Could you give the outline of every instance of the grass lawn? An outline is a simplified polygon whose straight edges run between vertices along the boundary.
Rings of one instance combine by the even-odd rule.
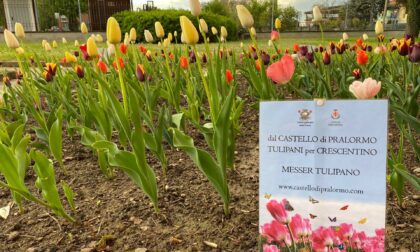
[[[42,58],[50,60],[56,60],[63,57],[66,51],[72,52],[79,49],[74,46],[74,41],[69,41],[65,44],[59,42],[57,48],[53,48],[51,52],[45,52],[41,45],[41,41],[37,42],[31,42],[24,42],[22,46],[25,50],[28,55],[32,55],[36,54]],[[283,49],[288,48],[292,48],[295,43],[301,44],[312,45],[317,45],[321,44],[320,34],[314,34],[314,38],[297,38],[283,37],[276,42],[277,47]],[[0,45],[0,62],[5,61],[15,61],[15,55],[14,51],[9,49],[3,41]],[[240,50],[240,41],[228,42],[227,43],[227,47],[236,50]],[[258,40],[258,44],[260,49],[267,50],[268,46],[268,40]],[[149,43],[144,45],[149,49],[154,50],[158,48],[157,44],[150,45]],[[244,45],[248,45],[251,44],[251,40],[244,41]],[[105,47],[106,43],[102,43],[97,45],[100,47]],[[203,45],[199,45],[198,50],[204,49]],[[324,44],[327,44],[330,40],[325,39]],[[212,43],[213,48],[217,46],[217,43]],[[354,40],[350,40],[349,43],[354,43]],[[337,38],[336,41],[337,41],[341,38]],[[79,41],[80,43],[83,41]]]

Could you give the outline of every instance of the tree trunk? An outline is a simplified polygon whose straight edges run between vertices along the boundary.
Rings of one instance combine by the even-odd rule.
[[[407,34],[411,35],[416,38],[419,34],[420,24],[420,1],[416,0],[407,0],[407,8],[408,12],[407,25],[407,31],[406,29]]]

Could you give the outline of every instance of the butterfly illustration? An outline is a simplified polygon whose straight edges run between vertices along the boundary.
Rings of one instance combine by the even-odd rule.
[[[267,193],[265,193],[264,198],[269,199],[270,199],[272,195]]]
[[[337,221],[337,217],[332,218],[330,217],[327,218],[332,222],[336,222]]]
[[[358,223],[361,224],[365,224],[367,222],[367,218],[363,218],[359,220]]]
[[[315,219],[317,216],[318,215],[314,215],[310,213],[309,215],[311,219]]]
[[[294,209],[291,205],[289,201],[285,199],[283,199],[282,202],[283,203],[286,210],[289,211],[293,211]]]
[[[315,199],[310,196],[309,197],[309,201],[313,204],[319,203],[319,201]]]
[[[339,245],[335,245],[333,246],[339,249],[339,250],[343,250],[344,249],[344,245],[342,244],[337,244]]]
[[[348,209],[349,205],[346,205],[342,207],[339,209],[343,211]]]

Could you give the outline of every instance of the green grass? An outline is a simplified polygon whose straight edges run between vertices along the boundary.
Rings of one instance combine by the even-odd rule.
[[[53,59],[57,60],[63,57],[66,51],[72,52],[80,49],[74,46],[74,41],[69,41],[65,44],[59,43],[57,48],[53,48],[51,52],[45,52],[41,45],[41,41],[38,42],[25,42],[21,45],[25,50],[26,55],[32,55],[37,54],[40,58],[44,58]],[[314,37],[308,38],[289,38],[285,37],[280,38],[276,43],[277,47],[284,49],[288,48],[292,48],[295,43],[301,44],[312,45],[317,45],[321,44],[320,34],[314,34]],[[4,42],[0,44],[0,62],[9,61],[16,61],[15,52],[7,47]],[[237,52],[240,48],[240,41],[228,42],[226,43],[228,48],[235,49]],[[265,50],[268,48],[268,40],[263,40],[259,39],[258,44],[259,48]],[[143,44],[149,49],[154,50],[158,49],[157,44]],[[251,40],[243,40],[244,46],[248,46],[252,43]],[[198,50],[203,50],[204,47],[201,43],[198,47]],[[97,45],[100,47],[105,47],[106,43],[102,43]],[[324,42],[325,46],[330,40],[326,39]],[[218,45],[215,43],[210,44],[214,47]],[[354,40],[350,40],[349,43],[354,43]],[[341,38],[338,38],[334,41],[337,41]]]

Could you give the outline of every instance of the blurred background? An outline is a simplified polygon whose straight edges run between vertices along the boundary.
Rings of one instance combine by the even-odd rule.
[[[240,4],[246,5],[253,15],[255,22],[255,27],[258,32],[269,32],[273,29],[272,25],[275,18],[279,17],[282,22],[282,31],[316,31],[320,28],[312,23],[312,9],[313,5],[319,5],[323,14],[323,28],[327,31],[366,31],[373,30],[377,20],[384,20],[385,30],[404,31],[417,36],[420,24],[420,0],[326,0],[322,1],[304,0],[202,0],[203,11],[218,14],[233,20],[238,26],[238,33],[242,32],[237,19],[235,5]],[[106,21],[108,17],[124,10],[136,12],[148,12],[161,9],[189,9],[189,0],[159,0],[155,1],[149,0],[0,0],[0,32],[5,28],[13,30],[15,22],[21,22],[27,31],[40,32],[61,32],[78,31],[82,21],[86,23],[91,31],[104,31],[106,27]]]

